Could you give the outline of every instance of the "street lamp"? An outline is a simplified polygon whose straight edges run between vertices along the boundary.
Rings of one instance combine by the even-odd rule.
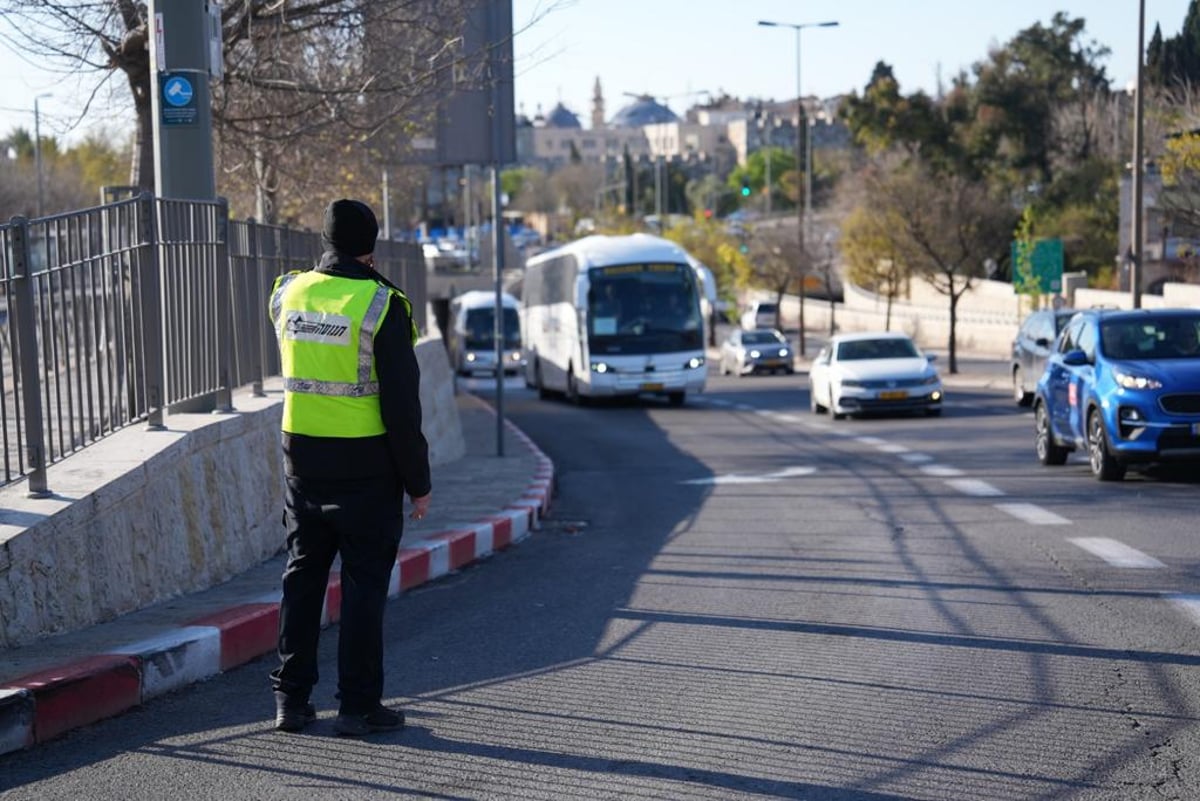
[[[44,196],[43,169],[40,130],[40,120],[39,99],[52,97],[52,93],[42,93],[34,97],[34,118],[35,128],[34,135],[35,165],[37,186],[36,207],[36,217],[43,217]]]
[[[1143,238],[1144,191],[1143,186],[1143,124],[1144,106],[1143,102],[1144,76],[1144,0],[1140,0],[1138,22],[1138,60],[1136,70],[1136,92],[1134,108],[1132,197],[1132,225],[1131,258],[1129,274],[1132,307],[1136,309],[1142,307],[1142,287],[1144,251]],[[1164,236],[1163,245],[1163,259],[1165,263],[1166,241]]]
[[[807,150],[808,159],[802,152],[801,128],[805,119],[802,98],[801,69],[801,33],[805,28],[824,27],[836,27],[840,23],[836,21],[830,21],[814,23],[788,23],[766,20],[758,20],[758,26],[789,28],[794,29],[796,36],[797,115],[796,138],[796,165],[805,164],[804,204],[797,203],[799,252],[801,263],[799,297],[799,336],[798,349],[801,356],[806,355],[805,316],[805,286],[806,234],[811,208],[811,149]],[[804,133],[806,138],[812,134],[805,125]]]

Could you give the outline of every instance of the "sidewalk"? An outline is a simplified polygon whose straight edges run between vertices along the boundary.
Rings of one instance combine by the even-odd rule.
[[[0,652],[0,755],[48,740],[65,732],[123,712],[154,697],[204,679],[275,650],[281,578],[286,557],[281,554],[219,586],[167,601],[94,627]],[[493,408],[473,395],[456,395],[467,455],[451,463],[433,468],[433,502],[424,521],[407,519],[388,597],[430,581],[525,538],[549,508],[554,465],[522,432],[506,420],[503,457],[497,456],[497,419]],[[335,571],[326,592],[325,625],[336,623],[340,612],[340,577]]]

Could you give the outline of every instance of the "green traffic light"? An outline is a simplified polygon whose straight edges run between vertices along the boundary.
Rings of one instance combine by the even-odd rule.
[[[751,194],[751,190],[748,184],[743,184],[741,189],[741,193],[743,197],[747,197]]]

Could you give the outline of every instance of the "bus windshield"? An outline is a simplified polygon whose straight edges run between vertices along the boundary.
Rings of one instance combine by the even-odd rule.
[[[699,349],[703,347],[701,322],[697,290],[693,270],[686,264],[634,264],[589,269],[588,314],[588,331],[590,351],[594,354],[647,354]]]
[[[495,320],[493,307],[472,309],[467,312],[463,346],[472,350],[494,349],[494,332]],[[521,344],[519,316],[517,309],[505,307],[503,311],[504,341],[503,347],[507,349],[519,348]]]

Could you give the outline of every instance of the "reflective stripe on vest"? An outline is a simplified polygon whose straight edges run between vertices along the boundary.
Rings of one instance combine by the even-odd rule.
[[[360,324],[357,363],[357,383],[327,381],[289,377],[284,378],[285,391],[339,397],[365,397],[379,394],[379,384],[370,380],[374,356],[374,335],[388,303],[390,290],[379,285]],[[289,318],[283,314],[283,299],[288,285],[297,275],[289,274],[281,277],[271,301],[271,313],[275,323],[277,337],[282,341]]]
[[[282,427],[285,432],[320,437],[364,437],[385,434],[380,407],[380,384],[374,372],[374,339],[388,309],[393,291],[375,282],[308,271],[278,277],[268,306],[280,347],[285,391]]]

